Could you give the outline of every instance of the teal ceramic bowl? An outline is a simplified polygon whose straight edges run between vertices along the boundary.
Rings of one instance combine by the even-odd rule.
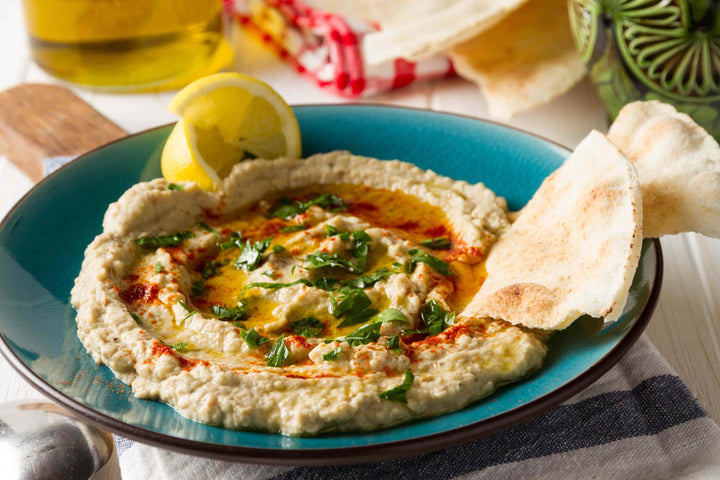
[[[105,208],[133,184],[160,176],[159,157],[171,125],[140,133],[105,146],[83,156],[43,180],[18,203],[0,225],[0,347],[5,357],[36,389],[89,422],[116,433],[148,443],[188,453],[231,460],[298,465],[359,462],[412,455],[469,441],[508,427],[556,405],[588,386],[618,361],[639,336],[650,317],[659,292],[662,266],[659,242],[645,241],[640,263],[622,319],[607,330],[596,332],[590,319],[579,321],[552,339],[546,364],[535,376],[502,388],[494,395],[454,413],[369,433],[328,434],[312,438],[298,438],[259,432],[233,431],[197,423],[181,416],[166,404],[133,398],[130,388],[115,378],[109,369],[92,361],[76,336],[75,313],[69,304],[70,291],[81,265],[84,249],[100,231]],[[522,208],[546,176],[560,165],[570,151],[547,141],[507,127],[463,117],[426,111],[365,105],[303,106],[294,108],[301,127],[305,155],[339,149],[383,159],[400,159],[457,179],[483,183],[507,199],[512,210]]]

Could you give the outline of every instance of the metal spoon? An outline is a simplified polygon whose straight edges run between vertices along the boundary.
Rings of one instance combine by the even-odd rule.
[[[54,404],[38,401],[17,401],[0,405],[0,477],[9,480],[29,480],[50,479],[87,480],[108,462],[113,450],[113,439],[109,433],[84,424]]]

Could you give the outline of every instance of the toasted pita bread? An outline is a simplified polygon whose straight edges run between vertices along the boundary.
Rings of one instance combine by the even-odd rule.
[[[489,114],[493,117],[506,120],[515,114],[541,105],[566,92],[585,75],[585,67],[573,43],[568,17],[566,0],[531,0],[486,31],[450,50],[450,55],[459,75],[478,84],[487,98]]]
[[[487,261],[487,279],[461,316],[486,316],[533,328],[548,329],[564,329],[582,315],[605,318],[607,323],[617,320],[620,316],[640,257],[642,237],[642,207],[639,181],[633,165],[600,133],[592,131],[562,166],[546,179],[512,226],[500,239],[489,253]]]
[[[370,65],[376,65],[399,58],[410,60],[419,60],[442,52],[454,45],[468,39],[492,26],[527,0],[393,0],[395,1],[374,2],[372,7],[365,6],[358,9],[358,13],[375,17],[382,27],[380,31],[369,34],[364,37],[362,50],[365,61]],[[348,8],[335,6],[335,10],[349,12]],[[332,3],[325,0],[324,4]]]
[[[657,101],[631,103],[624,107],[611,127],[608,136],[635,165],[639,175],[643,198],[643,229],[645,237],[655,237],[687,231],[697,232],[720,239],[720,145],[687,115],[676,111],[674,107]]]

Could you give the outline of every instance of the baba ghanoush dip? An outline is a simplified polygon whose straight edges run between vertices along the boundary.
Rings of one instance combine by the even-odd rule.
[[[162,400],[190,419],[234,429],[258,429],[292,435],[310,435],[328,431],[356,431],[382,428],[413,419],[454,411],[539,368],[548,349],[531,331],[500,321],[478,318],[464,310],[485,279],[484,254],[509,225],[505,202],[482,185],[456,181],[399,161],[382,161],[334,151],[305,159],[253,160],[238,164],[217,192],[203,192],[194,183],[174,184],[160,179],[132,186],[106,213],[102,232],[87,249],[82,269],[72,291],[72,303],[77,311],[78,336],[95,360],[106,365],[141,398]]]

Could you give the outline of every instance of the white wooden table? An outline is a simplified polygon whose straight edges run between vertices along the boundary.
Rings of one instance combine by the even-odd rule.
[[[662,238],[665,263],[665,274],[659,303],[648,329],[649,336],[715,420],[720,422],[720,241],[692,234]],[[573,147],[593,128],[603,131],[607,130],[606,115],[591,85],[585,81],[560,98],[547,105],[516,117],[509,124]],[[324,103],[339,103],[343,100],[322,91],[296,74],[259,45],[238,31],[233,31],[233,42],[237,52],[234,69],[260,78],[274,87],[291,104]],[[393,93],[373,98],[371,102],[417,107],[458,113],[487,119],[487,110],[481,94],[475,86],[460,79],[450,79],[410,87]],[[22,82],[56,83],[31,62],[25,39],[20,0],[1,0],[0,5],[0,90]],[[174,92],[158,94],[112,95],[76,90],[77,94],[125,130],[131,133],[177,120],[165,108]],[[7,162],[0,160],[0,218],[30,186],[31,182]],[[4,359],[0,358],[0,402],[41,396],[12,370]]]

